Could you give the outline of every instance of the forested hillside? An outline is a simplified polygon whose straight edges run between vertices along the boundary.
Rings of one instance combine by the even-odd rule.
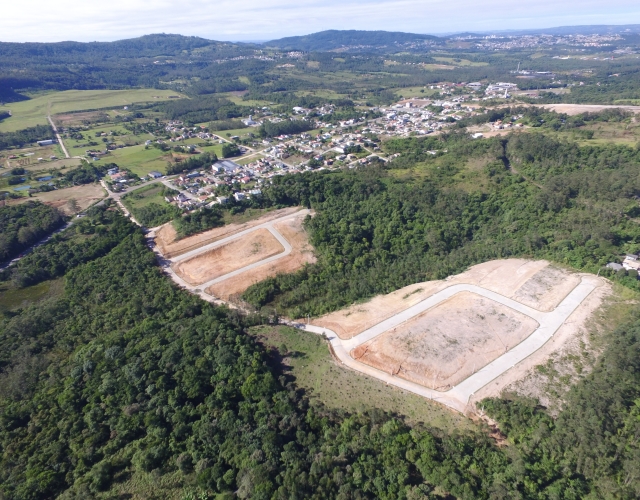
[[[639,320],[611,334],[610,343],[594,373],[570,392],[571,406],[554,420],[527,401],[486,400],[487,411],[501,422],[514,444],[500,450],[482,433],[450,435],[436,429],[408,425],[378,410],[350,415],[328,411],[308,402],[267,351],[243,330],[263,317],[241,317],[176,288],[160,271],[141,234],[116,213],[97,208],[88,216],[85,227],[128,226],[132,229],[109,252],[94,255],[66,271],[63,294],[4,316],[0,322],[0,493],[10,499],[77,498],[113,498],[113,492],[134,493],[149,498],[193,498],[216,498],[215,493],[254,499],[407,499],[452,497],[465,499],[636,498],[640,491],[638,446],[639,348]],[[83,235],[96,247],[110,247],[111,233],[102,230]],[[52,254],[64,254],[65,239],[41,247]],[[140,481],[151,473],[153,482]]]
[[[65,222],[62,213],[55,209],[37,202],[30,202],[19,205],[0,207],[0,262],[12,259],[21,252],[62,226]]]
[[[399,498],[424,494],[439,485],[459,495],[484,495],[498,469],[506,465],[508,460],[483,437],[448,436],[423,429],[413,429],[381,413],[343,416],[310,407],[293,385],[280,376],[262,349],[242,331],[246,321],[176,288],[156,267],[153,254],[147,249],[141,233],[127,235],[109,254],[66,273],[64,295],[5,318],[0,324],[1,359],[0,424],[0,490],[10,499],[52,498],[63,492],[89,498],[136,472],[156,471],[156,475],[177,474],[179,485],[195,483],[208,492],[236,491],[239,498]],[[57,254],[56,243],[44,247]],[[92,235],[97,246],[103,234]],[[105,217],[96,210],[92,217]]]
[[[307,35],[290,37],[269,41],[264,44],[269,47],[275,47],[285,50],[328,51],[347,46],[362,46],[370,50],[382,46],[386,48],[392,48],[398,44],[423,41],[439,41],[439,38],[431,35],[398,32],[380,31],[336,30],[329,30]]]
[[[318,214],[306,224],[320,260],[295,274],[278,276],[252,286],[243,297],[257,308],[268,305],[295,317],[321,314],[374,295],[389,292],[415,282],[443,278],[463,271],[467,266],[489,260],[514,256],[546,258],[594,273],[621,254],[640,250],[640,228],[635,220],[639,210],[640,181],[637,172],[640,150],[612,145],[579,147],[575,142],[562,142],[543,134],[522,134],[476,142],[466,134],[454,134],[440,138],[394,140],[387,143],[387,151],[403,153],[386,167],[367,167],[361,171],[301,175],[278,178],[265,191],[264,204],[311,206]],[[441,150],[435,158],[427,150]]]

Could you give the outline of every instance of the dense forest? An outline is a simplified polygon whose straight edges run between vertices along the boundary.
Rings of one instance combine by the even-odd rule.
[[[313,129],[313,122],[305,120],[286,120],[279,122],[272,122],[266,121],[259,127],[258,132],[261,137],[274,137],[289,134],[298,134]]]
[[[0,150],[15,147],[22,147],[29,144],[34,143],[40,140],[52,139],[54,136],[52,128],[50,126],[38,125],[37,126],[28,128],[14,132],[0,132]]]
[[[578,147],[576,143],[559,141],[545,134],[522,134],[476,142],[463,133],[445,136],[422,139],[396,139],[385,143],[388,152],[404,152],[386,167],[367,167],[358,171],[280,177],[264,189],[262,203],[283,206],[300,204],[316,209],[317,215],[306,224],[319,261],[294,274],[277,276],[250,287],[243,297],[255,307],[274,307],[293,317],[318,315],[379,293],[386,293],[412,283],[449,276],[479,262],[512,256],[546,258],[595,273],[609,261],[617,261],[622,253],[640,250],[640,228],[632,219],[638,212],[640,150],[618,145]],[[435,157],[426,151],[447,149]],[[469,170],[469,162],[485,166]]]
[[[205,95],[195,97],[191,99],[182,99],[155,105],[154,109],[164,114],[171,120],[179,120],[190,123],[197,123],[220,120],[226,120],[246,116],[249,112],[250,107],[239,106],[226,99],[209,95]],[[245,90],[243,89],[232,89],[235,90]]]
[[[35,249],[14,265],[4,270],[0,276],[1,281],[10,281],[19,287],[31,286],[41,282],[62,276],[69,270],[74,268],[81,264],[105,255],[128,235],[133,232],[133,226],[116,212],[99,209],[89,209],[90,217],[75,221],[71,229],[55,235],[48,243]],[[97,234],[101,237],[90,237]]]
[[[290,37],[269,41],[265,45],[285,50],[322,51],[329,51],[346,46],[394,46],[399,43],[414,42],[426,40],[431,41],[443,41],[436,36],[398,32],[380,31],[336,30],[328,30],[307,35]]]
[[[182,238],[216,227],[224,225],[222,210],[218,207],[209,208],[204,207],[199,210],[187,214],[173,219],[173,225],[176,230],[178,238]]]
[[[220,492],[251,499],[407,499],[452,497],[466,499],[636,498],[640,492],[638,434],[640,319],[612,333],[610,343],[595,371],[569,393],[571,406],[554,419],[527,400],[485,400],[486,411],[500,422],[513,444],[500,450],[482,433],[451,434],[418,425],[410,427],[400,419],[376,410],[351,415],[329,411],[305,398],[293,381],[283,375],[271,354],[242,330],[265,318],[239,316],[178,289],[159,269],[141,234],[119,214],[105,207],[92,209],[81,233],[92,246],[106,250],[90,254],[65,270],[64,294],[0,318],[0,490],[5,497],[19,500],[49,498],[107,498],[101,495],[137,473],[153,472],[159,483],[165,475],[188,491],[196,487],[203,499]],[[67,235],[42,247],[43,254],[62,255],[67,251]],[[107,225],[124,229],[115,244],[112,229],[96,230]]]
[[[24,204],[0,207],[0,262],[10,260],[26,249],[64,225],[64,218],[62,213],[55,209],[41,203],[31,201]]]

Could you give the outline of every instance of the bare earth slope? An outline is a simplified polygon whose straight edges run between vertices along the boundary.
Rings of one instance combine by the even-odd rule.
[[[308,243],[308,237],[303,225],[305,214],[299,216],[274,224],[274,228],[290,243],[292,250],[290,254],[273,262],[268,263],[219,283],[213,285],[207,289],[207,293],[226,301],[235,299],[253,284],[280,273],[292,273],[308,263],[312,263],[316,261],[313,251],[313,247]]]
[[[488,262],[471,267],[464,273],[442,280],[413,284],[386,295],[375,297],[367,303],[354,305],[346,309],[331,313],[314,320],[314,324],[328,328],[336,332],[340,338],[347,339],[396,314],[422,301],[441,290],[455,284],[464,283],[477,285],[518,301],[540,311],[549,311],[554,309],[562,300],[580,281],[579,275],[570,273],[550,265],[548,261],[533,261],[522,259],[507,259]]]
[[[159,228],[155,233],[156,235],[155,242],[159,250],[165,258],[170,259],[187,252],[201,247],[240,232],[264,223],[299,211],[301,207],[292,207],[270,212],[260,218],[252,220],[242,224],[229,224],[222,227],[215,228],[180,240],[176,240],[176,231],[171,223],[166,224]]]
[[[192,285],[198,285],[231,272],[285,251],[283,247],[267,229],[258,229],[243,237],[233,240],[213,249],[172,266],[175,272],[183,279]]]
[[[352,351],[352,357],[369,365],[436,390],[448,390],[529,336],[538,325],[535,320],[502,305],[470,292],[462,292],[429,310],[361,345]]]

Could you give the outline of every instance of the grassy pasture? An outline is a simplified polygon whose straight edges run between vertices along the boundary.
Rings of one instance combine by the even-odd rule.
[[[167,100],[172,95],[179,95],[176,91],[149,89],[133,89],[131,90],[73,90],[49,93],[35,97],[30,100],[7,104],[0,107],[0,111],[11,111],[13,116],[0,123],[0,132],[13,131],[22,129],[40,124],[47,124],[47,115],[83,110],[123,106],[141,102],[151,102],[157,100]]]
[[[101,126],[93,127],[88,130],[80,132],[85,138],[80,140],[69,138],[63,138],[64,142],[71,156],[84,156],[89,149],[105,149],[105,144],[100,137],[96,137],[95,133],[108,133],[107,138],[116,144],[128,146],[144,144],[145,140],[152,140],[155,138],[150,134],[145,134],[135,135],[125,129],[122,125],[114,124],[109,124]],[[98,146],[88,146],[88,141],[97,142]],[[112,131],[118,133],[122,135],[111,136]]]
[[[307,332],[283,326],[275,327],[260,326],[250,329],[249,333],[255,336],[264,344],[276,349],[287,372],[295,378],[299,387],[306,391],[311,400],[319,401],[331,408],[349,411],[360,411],[375,407],[404,416],[411,423],[423,422],[427,425],[450,431],[457,429],[472,430],[474,426],[471,421],[462,416],[421,397],[387,385],[385,383],[339,366],[331,357],[327,344],[320,336]]]
[[[393,89],[389,89],[402,98],[421,97],[428,97],[440,91],[440,89],[431,89],[420,86],[416,86],[412,87],[401,88]]]
[[[59,209],[69,215],[73,214],[68,204],[71,199],[76,199],[80,211],[84,210],[107,196],[106,192],[98,182],[91,184],[87,184],[46,192],[33,194],[30,198],[25,191],[22,198],[8,200],[7,204],[17,204],[32,200],[38,200],[46,204]],[[39,183],[26,182],[29,185],[34,185]]]
[[[19,289],[14,288],[10,283],[4,282],[0,282],[0,314],[26,307],[42,300],[61,296],[64,290],[64,280],[62,278],[54,280],[45,281],[36,285]]]
[[[452,57],[434,57],[435,60],[446,64],[450,64],[459,67],[480,67],[487,66],[490,64],[486,62],[475,62],[465,59],[456,58]]]
[[[139,189],[133,191],[122,197],[121,200],[128,210],[132,212],[137,209],[147,206],[153,203],[163,205],[167,204],[162,193],[165,187],[161,182],[156,182],[145,186]]]
[[[158,171],[162,173],[166,172],[167,161],[173,160],[174,156],[184,157],[171,152],[164,152],[159,149],[153,148],[145,149],[145,145],[138,145],[114,150],[96,162],[96,164],[116,163],[123,168],[127,168],[140,177],[146,176],[150,171]]]

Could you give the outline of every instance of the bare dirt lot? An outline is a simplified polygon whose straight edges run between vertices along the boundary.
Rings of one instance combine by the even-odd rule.
[[[546,261],[533,261],[522,259],[508,259],[491,261],[471,267],[465,272],[444,280],[419,283],[407,286],[390,294],[375,297],[367,303],[357,304],[343,310],[331,313],[314,320],[313,324],[331,329],[342,339],[347,339],[422,301],[441,290],[454,284],[465,283],[481,286],[509,298],[517,300],[530,307],[546,312],[554,309],[571,290],[576,286],[580,279],[579,275],[573,274],[551,265]]]
[[[590,112],[592,113],[602,111],[607,109],[616,108],[636,113],[640,113],[640,106],[622,105],[591,105],[569,104],[545,104],[543,105],[536,105],[538,106],[555,111],[558,113],[564,113],[570,115],[575,115]]]
[[[359,346],[351,352],[353,358],[379,369],[408,380],[436,390],[448,390],[519,343],[531,334],[538,325],[536,321],[503,305],[470,292],[461,292],[435,307]]]
[[[591,293],[545,345],[526,359],[485,386],[471,398],[476,402],[488,397],[500,397],[504,391],[539,399],[540,403],[553,411],[562,403],[562,396],[577,379],[589,373],[599,354],[596,347],[591,345],[593,330],[611,331],[620,320],[615,313],[605,314],[603,307],[615,297],[617,305],[623,303],[624,299],[615,295],[611,283],[608,282]],[[550,387],[548,372],[540,366],[546,367],[551,364],[560,376],[559,387]],[[559,400],[554,400],[554,394],[557,390]]]
[[[100,184],[85,184],[87,185],[76,186],[69,188],[61,189],[48,192],[34,194],[31,198],[27,197],[8,201],[9,204],[17,204],[36,199],[41,201],[45,204],[59,209],[69,216],[74,213],[69,206],[69,202],[72,198],[76,200],[79,210],[82,211],[96,202],[106,197],[106,193]]]
[[[62,127],[83,125],[86,122],[94,122],[101,118],[109,119],[109,116],[103,111],[89,111],[87,112],[83,112],[59,114],[52,117],[57,127]]]
[[[198,285],[283,252],[284,248],[272,234],[266,229],[258,229],[245,236],[231,241],[204,253],[172,266],[174,270],[179,276],[192,285]]]
[[[294,213],[300,209],[300,207],[292,207],[270,212],[262,217],[252,220],[242,224],[230,224],[179,240],[176,240],[176,231],[171,223],[166,224],[156,231],[156,235],[155,242],[158,248],[165,258],[173,258],[187,252],[201,247],[263,223]]]
[[[219,283],[213,285],[207,289],[207,293],[226,301],[234,301],[251,285],[280,273],[291,273],[301,268],[307,263],[312,263],[316,260],[306,232],[302,225],[305,215],[299,216],[274,225],[275,229],[291,244],[292,250],[290,254],[275,261],[268,263]]]
[[[358,346],[351,351],[351,356],[368,365],[436,390],[447,390],[527,338],[538,326],[536,321],[494,301],[469,292],[461,292],[450,299]],[[387,295],[375,297],[366,303],[358,304],[313,320],[313,324],[333,330],[342,339],[357,338],[358,334],[451,286],[465,283],[482,287],[542,312],[552,312],[578,284],[584,275],[563,269],[547,262],[521,259],[507,259],[488,262],[471,267],[463,273],[443,280],[414,284]],[[543,347],[484,387],[472,399],[476,401],[488,396],[498,396],[502,390],[515,390],[515,383],[526,377],[529,382],[525,394],[535,394],[535,377],[530,376],[536,366],[571,352],[571,362],[575,362],[571,345],[584,346],[586,333],[602,315],[603,302],[611,295],[611,286],[603,279],[602,284],[584,300],[550,340]]]

